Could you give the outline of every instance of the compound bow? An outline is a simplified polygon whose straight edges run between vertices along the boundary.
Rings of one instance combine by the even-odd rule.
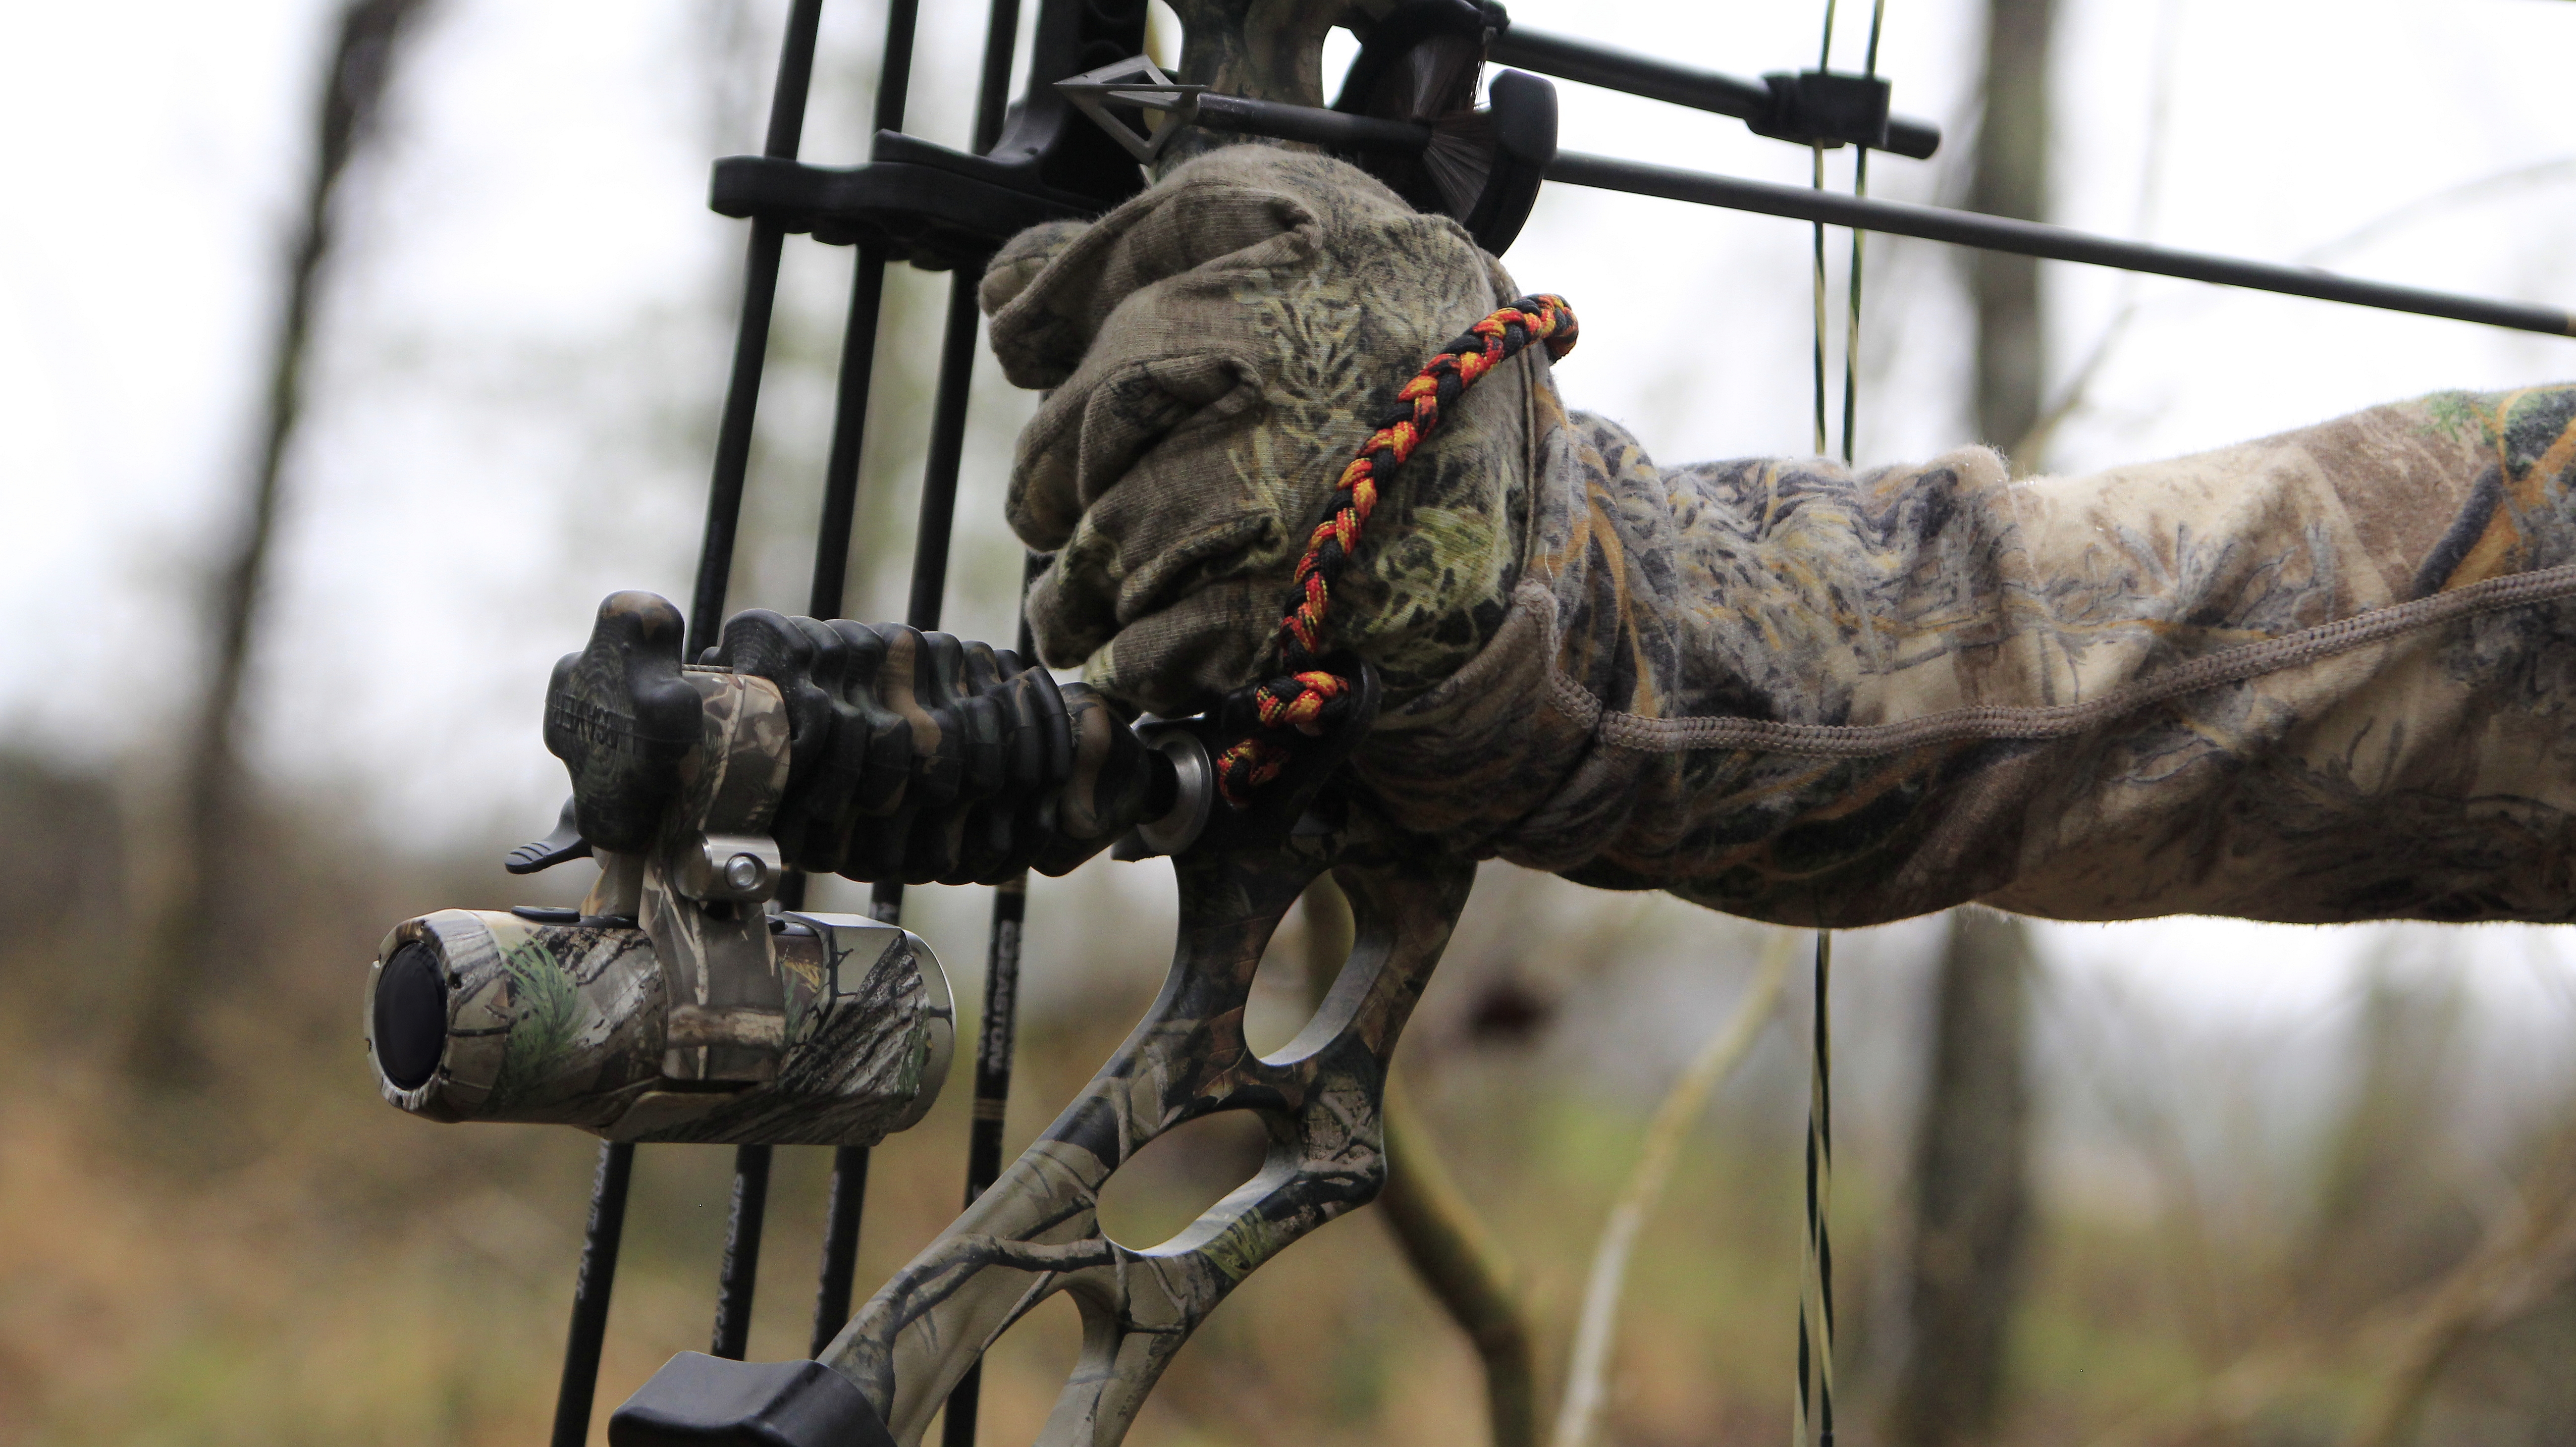
[[[1928,157],[1939,133],[1893,114],[1876,70],[1810,70],[1752,82],[1513,27],[1499,6],[1462,0],[1179,0],[1184,42],[1176,76],[1144,61],[1145,0],[1040,0],[1028,91],[1006,109],[1018,0],[993,0],[971,151],[947,150],[901,132],[917,0],[891,2],[870,161],[839,169],[796,159],[821,0],[794,0],[763,154],[718,162],[711,204],[751,223],[743,309],[687,632],[668,605],[620,594],[551,697],[548,741],[575,766],[576,798],[556,834],[515,854],[514,872],[596,852],[603,880],[580,912],[432,916],[396,929],[371,980],[374,1054],[387,1098],[425,1115],[560,1120],[606,1135],[582,1261],[554,1440],[584,1438],[635,1141],[732,1141],[739,1156],[712,1355],[676,1357],[614,1416],[618,1444],[916,1442],[945,1403],[950,1447],[971,1443],[979,1356],[1016,1319],[1057,1291],[1081,1306],[1085,1343],[1041,1440],[1116,1443],[1171,1357],[1242,1277],[1310,1229],[1373,1198],[1386,1174],[1380,1122],[1388,1060],[1469,895],[1474,861],[1407,832],[1337,772],[1374,717],[1374,678],[1345,660],[1352,696],[1313,737],[1290,739],[1272,783],[1245,809],[1211,805],[1212,760],[1243,739],[1246,720],[1225,715],[1150,726],[1155,785],[1134,856],[1171,851],[1180,887],[1179,944],[1161,996],[1115,1056],[1015,1164],[998,1163],[1028,849],[998,872],[965,1213],[852,1315],[850,1282],[869,1143],[920,1118],[945,1071],[950,1013],[936,961],[898,926],[904,878],[987,877],[932,868],[877,871],[870,920],[802,912],[802,881],[771,838],[809,675],[753,664],[731,628],[719,633],[784,236],[855,246],[856,265],[809,607],[817,620],[840,612],[884,268],[895,259],[952,274],[905,630],[868,635],[921,665],[872,664],[867,687],[825,681],[826,710],[909,709],[912,776],[941,748],[919,719],[1009,718],[995,690],[1017,687],[1019,739],[1066,738],[1042,670],[937,635],[976,334],[976,273],[1002,240],[1034,223],[1097,215],[1144,185],[1139,160],[1165,168],[1238,132],[1319,144],[1349,154],[1419,206],[1453,214],[1494,252],[1508,246],[1543,181],[1619,189],[1812,221],[1818,233],[1818,438],[1824,450],[1822,226],[1873,230],[2567,335],[2568,314],[2105,240],[2038,224],[1826,193],[1821,152],[1843,144]],[[1818,154],[1818,187],[1801,190],[1556,151],[1554,91],[1532,74],[1497,74],[1487,112],[1471,105],[1487,60],[1726,114]],[[742,1364],[771,1146],[837,1144],[812,1361]],[[1098,1190],[1142,1146],[1188,1120],[1231,1109],[1260,1117],[1272,1143],[1263,1170],[1169,1242],[1137,1250],[1099,1229]],[[1244,1043],[1241,1012],[1264,946],[1311,881],[1329,872],[1354,903],[1357,940],[1328,997],[1291,1044],[1265,1058]],[[508,1043],[539,1027],[599,1044],[554,1095],[515,1075]],[[1336,23],[1361,33],[1363,48],[1333,108],[1322,106],[1321,42]],[[1821,943],[1811,1244],[1820,1274],[1825,1121]],[[1819,1278],[1800,1328],[1830,1363],[1828,1285]],[[679,783],[643,796],[598,782],[648,764]],[[1022,786],[1062,781],[1062,759],[1009,775]],[[1011,813],[1004,770],[972,801]],[[1830,1365],[1823,1366],[1818,1427],[1830,1441]],[[1845,454],[1857,389],[1847,374]]]

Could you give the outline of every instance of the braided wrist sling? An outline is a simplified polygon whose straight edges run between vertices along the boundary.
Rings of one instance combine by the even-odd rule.
[[[1564,357],[1578,340],[1577,318],[1561,297],[1528,295],[1494,312],[1450,342],[1397,391],[1396,400],[1340,476],[1326,514],[1313,530],[1294,573],[1288,605],[1271,643],[1277,672],[1249,689],[1252,711],[1265,731],[1289,728],[1317,737],[1348,712],[1355,681],[1322,667],[1331,590],[1354,553],[1381,486],[1439,426],[1444,409],[1469,387],[1535,341],[1543,344],[1551,360]],[[1290,758],[1286,746],[1256,734],[1230,745],[1215,761],[1219,792],[1235,808],[1245,807],[1258,789],[1279,774]]]

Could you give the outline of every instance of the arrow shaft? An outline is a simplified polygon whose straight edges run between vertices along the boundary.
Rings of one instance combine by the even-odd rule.
[[[1433,136],[1430,126],[1205,91],[1195,97],[1188,119],[1201,126],[1322,146],[1334,150],[1361,150],[1417,156],[1427,149]]]

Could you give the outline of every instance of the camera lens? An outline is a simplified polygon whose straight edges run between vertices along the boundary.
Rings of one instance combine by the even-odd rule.
[[[385,964],[376,987],[373,1004],[374,1045],[378,1064],[388,1081],[401,1090],[417,1089],[431,1078],[443,1053],[447,1028],[446,992],[439,953],[424,942],[414,941],[401,946]]]

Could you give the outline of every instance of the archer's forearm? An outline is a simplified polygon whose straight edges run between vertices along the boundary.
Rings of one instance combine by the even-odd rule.
[[[1578,415],[1548,427],[1545,490],[1504,638],[1449,688],[1421,698],[1364,756],[1378,785],[1412,815],[1532,865],[1605,886],[1667,888],[1728,911],[1793,922],[1868,924],[1977,898],[2024,912],[2088,920],[2198,911],[2278,920],[2565,918],[2572,905],[2558,862],[2576,842],[2576,755],[2565,722],[2576,665],[2576,530],[2562,476],[2576,445],[2576,389],[2440,395],[2207,454],[2080,478],[2010,481],[1985,449],[1854,477],[1827,460],[1756,460],[1659,471],[1618,427]]]

